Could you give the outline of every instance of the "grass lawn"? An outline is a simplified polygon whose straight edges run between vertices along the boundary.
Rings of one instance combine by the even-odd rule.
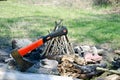
[[[69,8],[60,7],[46,6],[34,5],[15,3],[14,1],[14,3],[10,1],[0,1],[0,40],[2,44],[2,41],[7,40],[9,43],[11,39],[16,38],[37,38],[38,36],[45,35],[49,32],[47,31],[51,29],[54,27],[54,21],[61,19],[65,20],[63,22],[63,24],[68,27],[69,33],[68,35],[71,41],[82,43],[98,44],[105,43],[110,43],[116,48],[120,47],[120,14],[104,14],[100,11],[102,10],[88,10]]]

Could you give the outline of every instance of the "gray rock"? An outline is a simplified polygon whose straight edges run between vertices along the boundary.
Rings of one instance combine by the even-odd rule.
[[[0,49],[0,55],[4,56],[8,56],[9,53],[5,51]]]
[[[32,43],[33,42],[28,39],[15,39],[13,40],[12,41],[12,47],[13,49],[17,48],[21,48],[26,46]]]
[[[49,74],[54,75],[59,75],[59,73],[57,69],[53,69],[41,67],[39,64],[39,63],[36,64],[32,66],[32,67],[27,70],[27,72],[32,73],[44,74],[48,74],[51,75]]]
[[[84,50],[82,51],[87,52],[91,50],[90,46],[84,45],[85,46],[79,46]]]
[[[55,60],[44,59],[39,62],[35,64],[30,68],[26,71],[29,72],[42,74],[47,74],[58,75],[59,73],[57,69],[58,62]]]
[[[57,69],[58,62],[55,60],[44,59],[40,61],[40,66],[44,68],[55,69]]]
[[[76,80],[71,77],[60,76],[52,75],[39,74],[31,73],[21,73],[16,71],[6,72],[6,70],[0,70],[0,80]]]
[[[3,63],[5,62],[5,59],[9,58],[9,57],[8,53],[2,50],[0,50],[0,62]]]
[[[98,51],[96,47],[94,46],[92,46],[91,49],[93,53],[94,54],[98,54]]]

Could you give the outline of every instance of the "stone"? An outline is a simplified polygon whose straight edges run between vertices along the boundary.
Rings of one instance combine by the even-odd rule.
[[[58,64],[59,63],[55,60],[44,59],[40,61],[40,66],[44,68],[57,69]]]
[[[74,47],[74,49],[75,53],[80,55],[82,58],[84,56],[84,52],[82,48],[79,46],[78,46]]]
[[[100,47],[102,49],[108,50],[111,46],[110,43],[103,43],[105,44],[101,44]]]
[[[99,55],[103,55],[104,51],[104,49],[97,49],[97,51]]]
[[[119,69],[120,67],[120,58],[115,57],[113,61],[112,62],[112,67],[115,69]]]
[[[82,46],[79,46],[84,50],[82,51],[87,52],[91,50],[91,47],[86,45]]]
[[[95,63],[102,60],[102,56],[96,55],[98,54],[94,55],[91,53],[87,53],[84,58],[85,58],[86,62],[89,62],[87,63],[91,62]]]
[[[8,56],[9,53],[5,51],[0,49],[0,55],[4,56]]]
[[[0,50],[0,62],[3,63],[4,63],[7,58],[9,58],[9,57],[8,53],[2,50]]]
[[[33,42],[28,39],[16,39],[12,40],[11,44],[12,42],[12,47],[13,49],[17,48],[21,48],[26,46],[32,43]]]
[[[120,50],[115,50],[114,53],[119,54],[120,54]]]
[[[94,46],[92,46],[91,49],[94,55],[95,53],[97,56],[98,52],[98,51],[96,47]]]
[[[82,80],[80,79],[75,79],[71,77],[60,76],[54,75],[38,74],[34,73],[23,73],[16,71],[6,71],[6,69],[2,70],[4,69],[0,69],[0,80]]]

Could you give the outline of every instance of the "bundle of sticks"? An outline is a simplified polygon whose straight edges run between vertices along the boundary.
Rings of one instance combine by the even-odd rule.
[[[72,46],[71,43],[70,43],[67,35],[65,35],[63,36],[54,38],[46,43],[45,48],[43,52],[43,55],[46,57],[51,57],[60,55],[69,54],[74,54],[74,51]],[[53,31],[55,31],[59,29],[61,27],[63,27],[62,22],[62,21],[61,19],[58,23],[56,20],[55,25],[55,26],[53,30],[49,31],[49,33]]]

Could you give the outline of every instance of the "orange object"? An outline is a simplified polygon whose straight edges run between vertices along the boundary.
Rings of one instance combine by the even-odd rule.
[[[43,39],[40,39],[36,41],[29,45],[18,50],[18,51],[21,56],[27,55],[26,54],[38,47],[42,45],[43,45],[44,41],[43,43]]]
[[[11,52],[12,57],[14,58],[16,62],[19,66],[18,66],[21,72],[22,70],[24,72],[25,71],[33,65],[34,65],[34,63],[24,60],[22,57],[29,53],[31,51],[37,48],[42,45],[46,42],[52,39],[53,38],[65,35],[67,35],[68,31],[66,27],[64,27],[64,26],[60,28],[53,32],[52,32],[49,34],[36,41],[29,45],[27,45],[27,46],[20,49],[16,49]]]
[[[67,27],[61,27],[60,29],[56,30],[56,31],[49,34],[38,40],[27,46],[17,50],[18,54],[23,57],[23,56],[27,54],[31,51],[37,48],[42,45],[46,42],[52,39],[52,38],[64,35],[66,35],[68,32],[66,28]]]

